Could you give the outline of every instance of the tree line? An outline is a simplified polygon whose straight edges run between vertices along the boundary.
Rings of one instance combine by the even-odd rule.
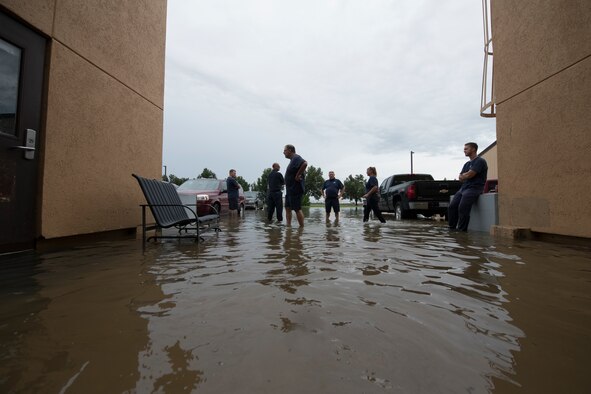
[[[309,165],[306,171],[305,178],[305,185],[306,189],[303,204],[308,206],[311,198],[320,199],[322,196],[322,189],[325,179],[322,169]],[[355,176],[350,175],[342,181],[345,187],[345,192],[343,197],[352,201],[357,205],[361,198],[365,193],[365,180],[364,175],[360,174]],[[237,176],[236,180],[242,187],[244,191],[257,191],[260,198],[264,199],[266,195],[268,179],[268,175],[273,170],[270,168],[265,168],[262,173],[255,183],[250,184],[241,176]],[[163,175],[162,180],[179,185],[190,179],[177,177],[173,174],[167,175]],[[196,178],[218,178],[215,173],[206,167]]]

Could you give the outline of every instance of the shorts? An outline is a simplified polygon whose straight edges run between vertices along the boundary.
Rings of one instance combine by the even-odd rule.
[[[301,209],[302,201],[303,197],[303,193],[299,194],[294,194],[286,193],[285,200],[285,207],[294,211],[300,211]]]
[[[336,214],[340,211],[340,206],[339,199],[337,198],[328,198],[326,199],[325,200],[325,205],[326,213],[329,214],[332,208]]]
[[[237,197],[235,198],[230,198],[228,199],[229,205],[229,210],[237,210],[238,208],[238,199]]]

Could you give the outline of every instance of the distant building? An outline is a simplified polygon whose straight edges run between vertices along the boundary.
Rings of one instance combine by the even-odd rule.
[[[133,232],[139,222],[139,205],[143,199],[138,186],[131,176],[132,172],[155,178],[161,177],[166,7],[166,0],[132,1],[41,0],[36,1],[0,0],[0,119],[0,252],[31,247],[38,241],[110,231]]]
[[[591,238],[591,39],[591,1],[542,1],[532,2],[491,0],[493,59],[494,66],[493,97],[496,114],[498,159],[499,199],[499,222],[502,227],[524,227],[541,234],[553,234]]]
[[[484,158],[488,165],[487,179],[498,179],[498,173],[497,150],[497,145],[496,141],[495,141],[479,153],[479,156]]]

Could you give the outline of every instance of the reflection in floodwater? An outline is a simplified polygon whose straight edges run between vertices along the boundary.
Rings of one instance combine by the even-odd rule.
[[[94,245],[65,252],[6,256],[1,258],[0,391],[5,392],[277,392],[288,393],[311,392],[401,392],[405,393],[468,392],[585,392],[591,336],[590,306],[591,258],[588,250],[528,242],[504,243],[482,234],[449,234],[441,223],[414,221],[362,224],[360,212],[344,209],[339,222],[325,222],[323,209],[310,209],[304,229],[265,223],[263,212],[247,212],[244,219],[224,221],[222,232],[197,245],[186,241],[151,244],[143,251],[136,240]]]
[[[147,344],[147,321],[137,314],[137,308],[163,298],[160,288],[143,271],[144,258],[140,249],[126,245],[99,245],[89,248],[81,248],[68,252],[40,255],[28,254],[3,257],[1,262],[2,278],[2,299],[0,335],[1,343],[0,392],[78,392],[91,390],[97,392],[127,391],[134,388],[139,377],[137,355]]]

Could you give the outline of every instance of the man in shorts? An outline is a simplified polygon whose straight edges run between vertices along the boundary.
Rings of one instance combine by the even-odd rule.
[[[329,221],[331,209],[334,210],[335,216],[335,220],[338,221],[339,219],[340,205],[339,201],[343,194],[345,189],[343,184],[340,180],[335,178],[335,174],[334,171],[329,171],[329,179],[324,182],[322,190],[322,193],[325,200],[326,217],[326,221]]]
[[[286,158],[291,160],[285,172],[285,181],[286,193],[285,197],[286,225],[291,226],[292,212],[293,210],[296,214],[297,220],[300,227],[304,227],[304,217],[301,206],[305,188],[304,174],[307,167],[307,163],[300,155],[296,154],[295,146],[287,144],[284,148],[283,152]]]

